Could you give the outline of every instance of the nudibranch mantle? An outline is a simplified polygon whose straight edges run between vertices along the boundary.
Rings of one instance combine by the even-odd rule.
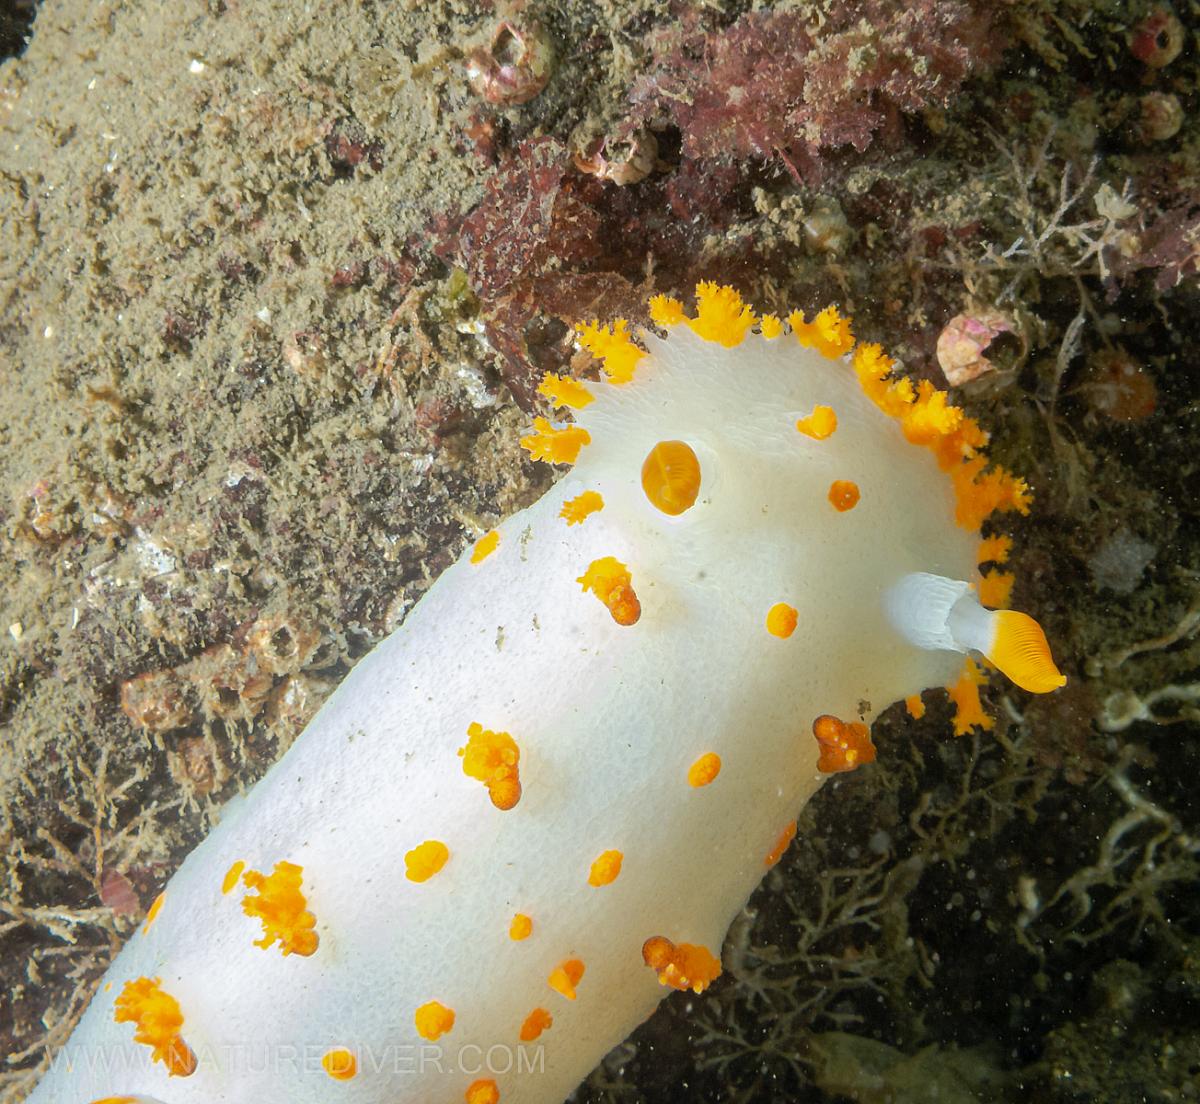
[[[440,577],[397,630],[360,662],[289,751],[246,798],[237,800],[167,885],[157,917],[122,950],[69,1042],[31,1098],[32,1104],[81,1104],[112,1097],[176,1104],[381,1104],[410,1099],[557,1103],[675,987],[701,991],[714,977],[724,933],[794,829],[795,816],[828,775],[872,760],[868,724],[890,702],[956,683],[960,725],[987,724],[963,653],[978,649],[1047,690],[1062,682],[1034,621],[1000,624],[981,605],[979,522],[994,507],[1027,508],[1021,482],[984,466],[981,431],[934,392],[888,379],[890,361],[870,345],[850,356],[849,325],[828,310],[811,323],[756,317],[731,290],[701,284],[696,319],[671,299],[651,303],[668,336],[584,326],[580,341],[606,362],[601,381],[548,379],[543,391],[576,411],[574,428],[540,420],[526,447],[550,460],[577,458],[574,469],[531,507],[502,523]]]

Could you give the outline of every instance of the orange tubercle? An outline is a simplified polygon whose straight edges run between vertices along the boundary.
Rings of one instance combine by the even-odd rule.
[[[996,535],[982,539],[980,543],[976,557],[977,563],[993,562],[999,564],[1007,563],[1013,545],[1012,538],[1006,535]]]
[[[689,327],[704,340],[722,345],[727,348],[736,346],[742,342],[747,332],[758,321],[755,313],[732,287],[705,280],[696,285],[697,317],[686,321]]]
[[[449,850],[445,844],[436,840],[427,840],[405,854],[406,876],[408,880],[422,884],[442,870],[449,858]]]
[[[195,1072],[197,1063],[196,1056],[184,1041],[180,1033],[184,1020],[178,1001],[162,990],[160,978],[140,978],[126,982],[115,1003],[114,1021],[118,1023],[131,1022],[136,1026],[134,1037],[135,1041],[152,1047],[152,1059],[165,1065],[170,1076],[188,1076]]]
[[[243,898],[242,905],[244,913],[261,921],[264,934],[262,939],[254,941],[256,946],[266,949],[279,942],[282,955],[298,954],[305,957],[312,955],[318,947],[319,938],[314,929],[316,921],[314,914],[306,909],[307,902],[300,889],[303,871],[299,865],[279,860],[269,876],[252,870],[243,874],[243,882],[249,889],[257,891],[257,895],[248,894]]]
[[[845,355],[854,347],[855,341],[850,328],[850,319],[841,317],[836,307],[831,305],[817,314],[811,323],[806,321],[802,312],[794,310],[789,316],[788,321],[794,334],[801,345],[815,349],[822,355],[830,359],[837,359]]]
[[[355,1055],[350,1049],[343,1047],[335,1047],[326,1052],[322,1057],[321,1061],[322,1067],[330,1078],[340,1081],[350,1081],[357,1075],[357,1059]]]
[[[788,823],[764,859],[764,865],[769,868],[777,864],[796,835],[797,827],[797,822],[793,820]]]
[[[831,484],[828,496],[830,503],[840,512],[845,512],[854,508],[860,500],[861,495],[858,485],[852,481],[844,480],[836,480]]]
[[[766,620],[767,631],[772,635],[782,639],[789,638],[794,632],[798,622],[798,611],[788,603],[780,602],[773,605],[768,612]]]
[[[602,495],[594,491],[586,491],[573,498],[564,502],[559,516],[566,520],[568,526],[579,524],[586,520],[591,514],[603,508],[604,502]]]
[[[148,932],[161,910],[165,900],[166,894],[164,890],[155,898],[148,911],[146,917],[143,927],[143,933]]]
[[[576,988],[579,984],[585,972],[585,966],[581,959],[568,959],[562,963],[551,972],[547,979],[548,985],[563,996],[570,1000],[576,1000]]]
[[[226,873],[222,882],[221,892],[226,895],[234,889],[238,883],[245,868],[246,864],[243,860],[237,860],[230,867]]]
[[[498,546],[500,539],[499,530],[492,530],[475,543],[469,560],[474,565],[480,563],[492,554]]]
[[[986,676],[978,665],[972,659],[967,659],[957,682],[948,688],[948,694],[956,709],[953,725],[955,736],[963,735],[972,728],[990,730],[994,725],[994,719],[987,714],[982,705],[979,688],[986,680]]]
[[[876,759],[876,750],[870,739],[869,730],[865,724],[854,722],[844,722],[831,715],[821,715],[813,723],[813,733],[818,742],[820,750],[817,769],[823,773],[847,772]]]
[[[837,419],[835,411],[829,406],[817,405],[810,414],[796,421],[796,428],[799,432],[816,440],[821,441],[828,439],[837,429]]]
[[[682,991],[690,990],[697,994],[703,992],[721,973],[720,961],[705,946],[688,943],[676,944],[664,936],[655,936],[646,940],[642,947],[643,962],[657,973],[660,984]]]
[[[533,459],[554,464],[564,463],[573,465],[577,460],[581,449],[592,440],[586,429],[576,425],[555,427],[545,418],[537,416],[534,420],[534,432],[520,439],[520,446],[530,453]]]
[[[631,576],[624,564],[610,556],[595,560],[589,566],[587,572],[576,580],[584,590],[593,592],[609,610],[615,622],[623,626],[631,626],[639,620],[641,613],[640,601],[632,585]]]
[[[519,913],[512,918],[509,929],[509,938],[514,941],[522,941],[526,939],[532,934],[533,924],[531,917],[525,914]]]
[[[471,1083],[465,1093],[466,1104],[499,1104],[500,1096],[495,1079],[479,1079]]]
[[[520,799],[519,763],[520,753],[518,746],[509,733],[486,730],[480,724],[472,722],[467,729],[469,739],[466,746],[458,749],[459,756],[463,758],[463,771],[467,776],[484,783],[494,806],[503,811],[513,808]]]
[[[435,1041],[452,1029],[455,1022],[455,1012],[438,1001],[429,1001],[417,1008],[414,1014],[415,1027],[419,1035],[428,1041]]]
[[[665,328],[675,325],[686,320],[686,314],[682,303],[679,299],[660,294],[651,297],[648,304],[650,317],[653,322]]]
[[[594,401],[594,396],[582,382],[553,373],[547,373],[538,387],[538,392],[549,399],[554,406],[576,409],[582,409]]]
[[[978,599],[981,604],[987,607],[994,608],[1006,606],[1010,599],[1015,579],[1014,575],[1010,572],[997,572],[984,573],[980,578],[978,589]]]
[[[904,698],[906,711],[914,719],[921,719],[925,714],[926,709],[920,693]]]
[[[608,885],[615,881],[620,874],[623,862],[623,853],[618,850],[606,850],[592,862],[588,878],[588,884],[594,887],[600,887]]]
[[[689,768],[687,776],[689,785],[695,788],[700,788],[708,785],[715,780],[720,772],[722,764],[721,757],[712,751],[699,757]]]
[[[553,1023],[553,1018],[547,1009],[539,1007],[532,1010],[524,1021],[520,1030],[519,1037],[522,1042],[530,1042],[536,1040],[543,1032],[551,1027]]]
[[[610,384],[624,384],[631,381],[638,363],[646,354],[645,350],[634,344],[628,332],[628,322],[624,319],[618,319],[610,326],[601,327],[596,321],[575,326],[579,344],[602,362],[602,366]]]

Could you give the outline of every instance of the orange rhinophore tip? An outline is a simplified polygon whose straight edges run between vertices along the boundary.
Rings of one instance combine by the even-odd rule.
[[[589,565],[587,572],[576,580],[585,591],[592,591],[607,607],[616,623],[623,626],[631,626],[639,620],[641,613],[640,601],[632,585],[631,575],[625,565],[610,555],[596,560]]]
[[[557,992],[570,1000],[576,1000],[576,989],[585,971],[585,966],[581,959],[570,959],[565,961],[553,970],[547,978],[548,985]]]
[[[184,1020],[178,1000],[162,990],[160,979],[143,977],[126,982],[115,1003],[114,1021],[118,1023],[131,1022],[136,1026],[134,1041],[153,1047],[152,1058],[166,1066],[169,1076],[189,1076],[195,1071],[197,1063],[196,1056],[180,1035]]]
[[[1023,613],[1009,610],[1002,610],[995,613],[995,637],[987,658],[1016,685],[1032,693],[1046,693],[1062,687],[1067,681],[1055,665],[1044,631],[1034,619]]]
[[[641,480],[644,491],[651,504],[664,513],[674,517],[694,506],[701,484],[701,470],[699,461],[693,449],[684,442],[676,440],[659,441],[646,457],[641,470]]]
[[[266,949],[278,942],[283,955],[297,954],[308,957],[318,948],[319,938],[314,929],[316,921],[314,914],[307,909],[306,899],[301,890],[303,871],[301,865],[279,860],[269,876],[252,870],[243,875],[243,883],[258,894],[247,894],[242,901],[243,911],[249,916],[258,918],[263,926],[263,939],[253,941],[256,946]]]

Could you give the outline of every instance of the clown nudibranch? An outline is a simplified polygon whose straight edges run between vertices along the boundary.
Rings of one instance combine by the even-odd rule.
[[[523,445],[539,460],[575,466],[537,502],[483,537],[440,577],[399,628],[361,661],[283,758],[185,861],[107,974],[73,1036],[31,1097],[32,1104],[151,1101],[167,1104],[369,1104],[465,1100],[470,1104],[557,1103],[674,988],[701,992],[720,971],[719,949],[730,922],[794,833],[796,814],[829,775],[874,759],[868,724],[885,705],[948,685],[960,729],[990,723],[979,704],[980,655],[1024,689],[1043,693],[1063,684],[1037,622],[1002,606],[1012,577],[978,568],[1006,560],[1009,538],[978,532],[992,511],[1028,510],[1028,487],[984,458],[985,433],[932,386],[899,377],[878,345],[855,345],[848,322],[830,307],[815,317],[756,315],[731,288],[701,283],[694,318],[674,299],[654,297],[650,316],[666,334],[629,335],[627,323],[579,326],[579,340],[603,365],[599,381],[548,375],[540,389],[553,405],[574,410],[566,425],[539,418]]]

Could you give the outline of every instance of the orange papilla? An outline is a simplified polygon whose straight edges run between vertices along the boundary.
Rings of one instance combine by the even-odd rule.
[[[818,770],[824,773],[845,772],[874,761],[876,757],[876,750],[870,739],[869,731],[866,725],[858,722],[844,722],[831,715],[822,715],[814,720],[812,729],[819,746]]]
[[[320,939],[314,930],[316,918],[308,909],[306,899],[300,890],[303,872],[301,866],[285,861],[278,861],[270,875],[251,870],[243,874],[243,883],[258,894],[247,894],[242,901],[243,911],[249,916],[258,918],[262,923],[264,936],[254,944],[265,949],[278,942],[284,956],[295,954],[308,957],[317,949]]]
[[[178,1000],[161,989],[161,979],[142,977],[126,982],[115,1002],[113,1019],[116,1023],[131,1022],[135,1024],[135,1041],[152,1047],[152,1059],[164,1064],[170,1076],[189,1076],[195,1071],[197,1063],[196,1056],[184,1041],[180,1033],[184,1020]]]

